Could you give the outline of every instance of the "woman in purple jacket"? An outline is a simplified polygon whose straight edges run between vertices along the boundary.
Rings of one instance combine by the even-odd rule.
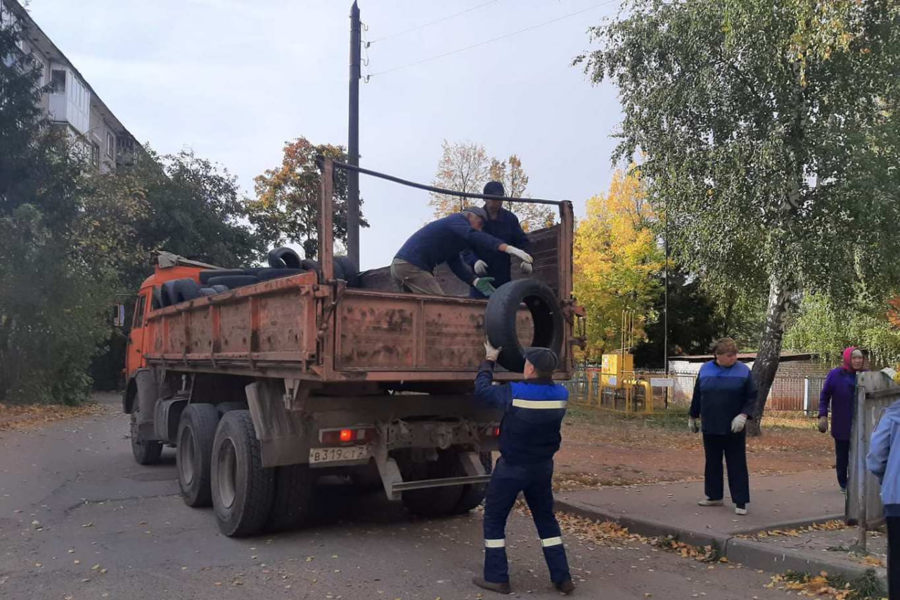
[[[856,373],[863,370],[864,360],[863,352],[854,347],[844,349],[842,366],[831,370],[824,381],[819,404],[819,431],[825,433],[828,428],[828,420],[829,402],[831,406],[831,430],[835,445],[836,467],[837,478],[841,490],[845,493],[847,484],[851,431],[856,381]]]

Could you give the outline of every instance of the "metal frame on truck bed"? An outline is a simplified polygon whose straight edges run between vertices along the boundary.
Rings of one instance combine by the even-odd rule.
[[[319,268],[158,307],[159,288],[176,279],[201,280],[201,273],[211,266],[168,258],[140,288],[129,345],[124,410],[132,415],[132,447],[137,461],[145,464],[156,461],[164,444],[176,446],[179,481],[185,501],[193,507],[213,503],[221,530],[231,536],[300,524],[312,511],[314,481],[320,473],[347,475],[356,481],[379,480],[389,498],[402,500],[413,511],[426,514],[446,514],[471,509],[481,501],[499,431],[499,415],[475,402],[471,392],[475,371],[483,355],[485,299],[399,293],[383,269],[359,274],[353,287],[335,275],[333,263],[333,169],[351,169],[419,187],[423,186],[328,159],[322,161],[319,203]],[[552,202],[559,207],[560,223],[530,235],[535,249],[534,278],[548,284],[557,306],[543,309],[559,313],[560,367],[555,376],[568,379],[572,371],[572,343],[576,309],[571,297],[573,222],[571,202]],[[533,333],[534,309],[523,308],[514,316],[527,343]],[[516,380],[521,374],[500,370],[497,380]]]

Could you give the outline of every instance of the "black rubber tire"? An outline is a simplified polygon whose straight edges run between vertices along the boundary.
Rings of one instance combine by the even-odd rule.
[[[509,282],[499,287],[489,298],[485,314],[485,328],[487,336],[493,346],[502,348],[497,362],[509,371],[522,372],[524,368],[524,347],[519,341],[516,331],[516,318],[520,305],[524,302],[531,314],[534,325],[534,336],[530,346],[548,347],[559,356],[562,350],[564,327],[564,320],[559,303],[551,289],[543,283],[535,279],[528,278]]]
[[[306,272],[302,269],[296,268],[270,268],[259,270],[255,275],[262,281],[292,276]]]
[[[207,283],[208,287],[213,287],[217,285],[225,286],[230,289],[254,284],[259,282],[259,278],[255,276],[241,274],[243,275],[232,275],[210,278]]]
[[[322,279],[321,265],[317,261],[310,259],[305,259],[301,261],[301,268],[307,271],[312,271],[316,273],[318,277],[320,283]]]
[[[459,501],[455,509],[456,513],[465,513],[477,507],[483,502],[488,484],[473,484],[463,486],[462,496]],[[492,473],[492,457],[490,452],[483,452],[478,454],[487,474]],[[460,464],[460,476],[464,475]]]
[[[226,413],[219,422],[213,444],[211,468],[211,479],[212,501],[219,530],[228,537],[249,536],[260,532],[266,523],[271,509],[274,489],[274,468],[262,468],[260,444],[256,436],[249,410],[234,410]]]
[[[281,247],[272,250],[267,254],[268,264],[273,268],[290,268],[297,269],[301,268],[301,260],[298,254],[293,249],[286,247]]]
[[[275,468],[275,478],[273,503],[265,529],[270,532],[285,531],[299,528],[307,522],[313,511],[314,490],[317,477],[308,464],[295,464]]]
[[[219,293],[223,293],[229,291],[229,290],[228,286],[222,285],[211,285],[210,288],[214,290],[217,294]]]
[[[139,439],[137,424],[137,418],[138,412],[136,411],[131,413],[131,444],[134,460],[141,465],[150,465],[157,464],[160,459],[163,447],[162,442],[154,440],[147,440],[143,441]]]
[[[427,517],[439,517],[454,514],[462,496],[462,486],[449,486],[407,491],[402,493],[402,501],[407,510],[414,514]],[[418,462],[413,462],[407,459],[397,460],[404,481],[411,481],[446,477],[450,477],[454,475],[458,461],[455,450],[440,450],[436,461]]]
[[[346,256],[335,256],[334,261],[335,279],[342,279],[347,282],[348,287],[359,287],[359,275],[352,260]]]
[[[215,295],[218,293],[215,289],[207,287],[201,287],[200,290],[200,295],[203,296],[210,296]]]
[[[176,439],[176,463],[180,493],[186,505],[193,507],[202,507],[211,505],[210,468],[213,442],[220,415],[215,405],[204,403],[188,404],[182,413]]]
[[[199,281],[208,287],[212,287],[209,284],[209,280],[213,278],[227,276],[241,276],[246,274],[246,270],[242,269],[219,269],[215,270],[200,271],[199,275]]]
[[[195,299],[201,296],[199,283],[189,278],[181,278],[163,283],[162,292],[163,302],[168,306]]]

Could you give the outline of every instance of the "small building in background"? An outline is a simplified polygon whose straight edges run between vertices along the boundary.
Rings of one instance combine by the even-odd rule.
[[[23,6],[16,0],[0,0],[0,24],[7,26],[18,26],[23,37],[18,46],[22,57],[29,57],[40,74],[39,85],[48,91],[42,95],[41,107],[48,120],[55,126],[63,129],[75,148],[81,151],[86,159],[101,173],[108,173],[133,162],[136,152],[141,152],[142,148],[132,135],[101,99],[77,69],[34,21]],[[4,60],[16,60],[12,57]]]

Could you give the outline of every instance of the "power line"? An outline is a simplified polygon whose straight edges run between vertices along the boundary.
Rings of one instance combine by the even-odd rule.
[[[369,74],[366,79],[366,82],[373,77],[405,69],[425,63],[443,58],[466,51],[504,39],[539,28],[576,16],[616,2],[620,2],[620,0],[608,0],[588,8],[577,11],[540,23],[467,46],[409,63]]]
[[[498,2],[500,0],[491,0],[469,8],[426,23],[390,34],[380,38],[367,42],[366,46],[382,41],[407,34],[454,18]]]

